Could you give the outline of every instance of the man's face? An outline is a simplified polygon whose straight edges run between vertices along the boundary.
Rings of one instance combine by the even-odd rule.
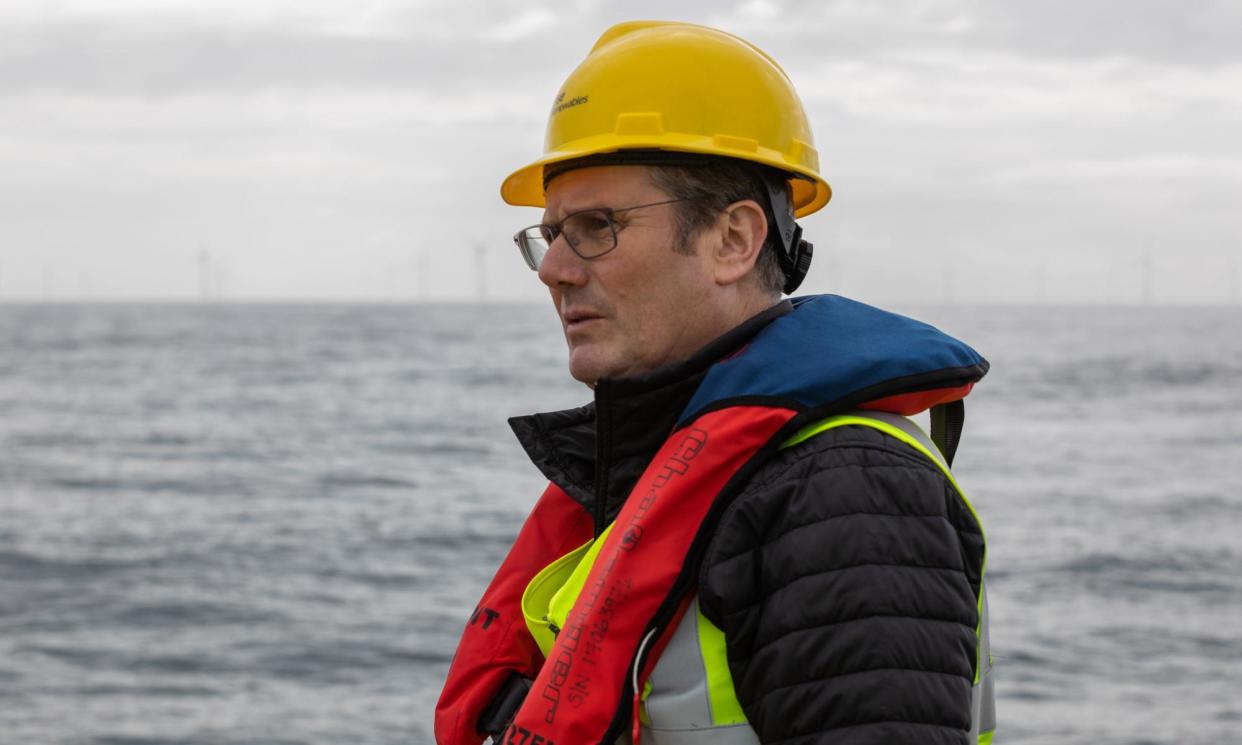
[[[605,166],[573,170],[556,177],[548,186],[543,223],[557,223],[567,215],[591,208],[610,208],[616,210],[617,246],[610,253],[587,261],[577,256],[560,236],[552,244],[539,269],[539,279],[548,286],[568,343],[570,375],[591,386],[600,378],[629,376],[686,358],[726,329],[720,329],[713,313],[713,294],[717,289],[712,270],[710,231],[693,240],[694,254],[674,252],[676,203],[623,211],[619,208],[656,202],[671,198],[651,183],[646,166]]]

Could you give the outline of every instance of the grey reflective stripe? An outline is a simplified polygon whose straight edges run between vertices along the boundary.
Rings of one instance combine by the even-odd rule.
[[[668,730],[643,727],[642,732],[642,744],[651,743],[655,745],[761,745],[752,727],[747,724],[737,724],[718,727],[681,730]]]
[[[642,742],[654,745],[695,745],[702,743],[725,745],[758,745],[759,741],[753,729],[748,724],[715,725],[708,691],[707,676],[698,635],[698,600],[695,596],[661,655],[650,676],[651,692],[644,705],[651,722],[651,727],[642,727]]]
[[[996,726],[995,696],[989,633],[989,613],[986,589],[984,587],[980,637],[980,663],[981,669],[978,682],[973,689],[972,741],[976,741],[979,733],[993,732]]]
[[[972,728],[969,742],[977,742],[979,734],[993,731],[996,725],[994,684],[992,672],[992,659],[990,651],[989,615],[985,581],[981,589],[981,610],[979,640],[979,671],[978,680],[972,688]],[[921,444],[947,469],[947,464],[942,454],[927,434],[907,417],[892,413],[875,411],[852,411],[849,415],[881,421],[904,431]]]
[[[940,465],[948,469],[948,465],[939,449],[925,432],[915,423],[907,417],[887,412],[854,410],[849,412],[849,416],[880,421],[902,430],[923,445],[936,459]]]

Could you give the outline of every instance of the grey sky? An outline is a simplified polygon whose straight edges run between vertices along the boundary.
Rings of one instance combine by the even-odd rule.
[[[0,298],[194,298],[200,293],[199,253],[210,254],[209,290],[224,298],[469,299],[479,291],[475,247],[484,255],[483,284],[492,299],[540,299],[543,290],[517,257],[508,236],[536,219],[539,211],[505,206],[496,193],[503,175],[539,155],[545,113],[560,84],[608,24],[634,17],[671,17],[667,3],[540,2],[331,2],[299,0],[122,0],[62,2],[8,0],[0,6]],[[842,292],[871,300],[1049,302],[1222,302],[1242,296],[1242,4],[1234,2],[968,2],[957,0],[784,2],[677,3],[676,19],[707,23],[745,36],[772,54],[792,76],[809,110],[834,201],[804,223],[818,253],[805,290]]]

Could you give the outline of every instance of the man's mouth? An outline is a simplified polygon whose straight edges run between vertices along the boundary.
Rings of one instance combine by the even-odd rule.
[[[580,328],[592,321],[603,318],[602,314],[587,310],[570,310],[564,313],[563,317],[566,330]]]

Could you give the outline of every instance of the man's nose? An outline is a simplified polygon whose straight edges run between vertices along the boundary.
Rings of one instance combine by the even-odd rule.
[[[585,260],[576,255],[569,246],[563,232],[550,245],[540,264],[538,275],[541,281],[550,288],[585,285],[589,276],[585,268]]]

